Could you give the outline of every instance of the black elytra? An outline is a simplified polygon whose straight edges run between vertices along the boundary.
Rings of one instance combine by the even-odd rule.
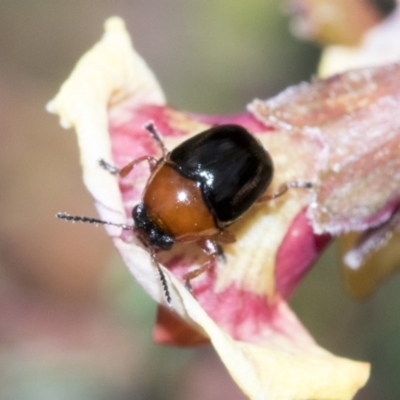
[[[206,203],[213,213],[220,228],[227,227],[245,213],[266,190],[273,177],[273,163],[271,157],[258,140],[244,128],[238,125],[228,124],[213,127],[187,140],[178,146],[169,154],[168,158],[177,168],[182,175],[199,183]]]

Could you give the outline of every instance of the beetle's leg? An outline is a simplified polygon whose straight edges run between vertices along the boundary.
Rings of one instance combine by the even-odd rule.
[[[196,243],[200,246],[201,250],[209,256],[209,259],[199,267],[196,269],[187,273],[183,276],[184,282],[185,287],[192,293],[192,289],[190,281],[206,271],[213,265],[215,260],[219,257],[224,257],[222,248],[214,241],[210,239],[206,239]]]
[[[136,165],[144,161],[147,161],[149,165],[150,171],[153,172],[156,167],[158,161],[155,157],[149,156],[142,156],[130,162],[120,169],[110,164],[103,159],[99,160],[100,167],[101,166],[112,174],[117,175],[124,177],[128,175]],[[154,122],[151,121],[144,125],[144,127],[155,141],[156,141],[160,148],[164,157],[169,153],[160,134],[155,127]]]
[[[153,172],[157,164],[157,159],[151,156],[142,156],[132,161],[120,169],[108,163],[104,160],[102,158],[99,162],[100,166],[101,166],[105,169],[111,173],[115,175],[119,174],[122,178],[128,175],[136,165],[144,161],[147,161],[149,165],[150,171]]]
[[[122,178],[129,174],[136,165],[144,161],[147,161],[149,165],[150,171],[153,172],[157,164],[157,159],[151,156],[144,156],[139,158],[132,161],[119,170],[119,174]]]
[[[100,224],[105,225],[109,225],[118,227],[124,230],[134,230],[134,226],[126,224],[120,224],[102,220],[94,218],[82,216],[73,216],[66,213],[57,213],[56,216],[59,219],[61,219],[73,222],[77,222],[88,223],[98,225]]]
[[[165,145],[161,135],[156,128],[154,122],[150,121],[144,125],[144,128],[149,132],[151,136],[157,143],[160,147],[164,158],[168,153],[168,151]]]
[[[279,197],[286,193],[289,189],[294,188],[310,189],[314,187],[314,185],[312,182],[290,181],[283,184],[279,187],[278,191],[272,194],[266,194],[260,197],[257,201],[257,203],[269,201]]]
[[[221,261],[226,262],[226,257],[223,249],[221,245],[217,244],[218,257]]]
[[[152,248],[150,251],[150,255],[153,263],[156,267],[159,274],[159,276],[163,289],[166,301],[169,307],[172,307],[172,300],[167,282],[165,275],[160,266],[156,258],[156,254],[154,250]]]
[[[227,244],[236,242],[236,238],[234,234],[230,231],[227,229],[223,229],[219,234],[214,237],[216,241],[220,243]]]

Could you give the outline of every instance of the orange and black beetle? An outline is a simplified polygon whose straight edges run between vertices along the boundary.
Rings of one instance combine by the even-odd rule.
[[[282,185],[278,192],[271,196],[263,196],[273,177],[273,163],[270,156],[257,139],[241,126],[232,124],[215,126],[185,141],[170,152],[167,151],[161,138],[153,124],[149,123],[145,127],[161,147],[163,155],[159,160],[148,155],[134,160],[120,170],[103,161],[99,163],[110,172],[125,176],[140,162],[145,161],[149,163],[151,174],[144,191],[141,203],[134,207],[132,213],[134,225],[123,225],[86,217],[73,216],[63,213],[56,214],[59,219],[114,225],[133,231],[149,251],[158,268],[169,305],[171,300],[165,278],[155,258],[156,252],[170,250],[175,242],[196,242],[209,257],[207,262],[195,270],[187,273],[184,277],[186,287],[190,288],[190,281],[210,267],[218,256],[223,254],[219,244],[235,242],[235,236],[226,229],[246,212],[255,202],[278,197],[290,187],[311,187],[309,183],[290,182]]]

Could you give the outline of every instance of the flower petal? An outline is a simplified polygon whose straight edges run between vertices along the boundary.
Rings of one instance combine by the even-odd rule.
[[[294,241],[294,236],[287,238],[287,232],[309,201],[309,192],[292,191],[287,196],[254,209],[234,227],[239,242],[225,247],[227,264],[218,263],[217,267],[192,283],[198,301],[185,289],[179,279],[186,269],[201,257],[189,246],[177,246],[174,251],[165,255],[164,262],[174,273],[163,267],[173,304],[173,312],[202,336],[209,337],[231,374],[246,394],[253,399],[311,398],[316,399],[350,399],[369,376],[369,365],[335,357],[316,345],[313,340],[282,299],[280,292],[287,295],[293,288],[293,282],[275,284],[275,262],[281,242]],[[147,178],[145,167],[136,168],[130,176],[119,180],[97,166],[100,158],[120,166],[140,155],[155,154],[157,150],[140,126],[153,118],[164,135],[167,146],[171,148],[212,123],[210,119],[181,113],[164,106],[164,97],[155,79],[142,60],[133,50],[121,20],[113,18],[106,23],[106,33],[101,42],[84,56],[55,99],[49,104],[48,109],[59,114],[64,126],[74,126],[78,135],[85,183],[95,199],[100,216],[107,220],[125,223],[133,205],[138,202]],[[294,179],[313,179],[319,170],[321,141],[297,131],[289,137],[257,121],[248,114],[236,118],[238,123],[259,128],[259,137],[272,153],[276,153],[274,159],[278,172],[270,190],[274,190],[283,182]],[[134,235],[109,226],[108,230],[130,271],[150,295],[161,304],[165,304],[164,293],[148,254],[139,244]],[[313,234],[305,228],[307,219],[300,217],[295,225],[299,234]],[[311,251],[306,258],[308,263],[316,254]],[[315,241],[303,242],[315,249]],[[286,274],[282,271],[277,276],[282,278]],[[291,166],[287,170],[278,166]]]
[[[395,270],[400,258],[395,259],[396,249],[389,250],[390,258],[385,257],[377,263],[377,254],[363,266],[369,256],[388,243],[389,239],[400,227],[396,214],[400,199],[400,160],[398,156],[400,144],[400,120],[398,110],[400,106],[400,63],[395,63],[379,67],[359,69],[309,84],[305,83],[288,89],[275,98],[264,102],[257,100],[249,107],[260,121],[291,131],[300,131],[320,140],[324,148],[318,174],[319,186],[313,204],[309,211],[315,232],[337,235],[352,231],[365,231],[350,248],[348,242],[342,245],[346,252],[344,260],[347,282],[350,292],[359,297],[367,296],[374,286]]]
[[[315,232],[337,234],[353,230],[363,230],[387,221],[400,198],[400,160],[398,156],[398,149],[400,145],[400,119],[398,111],[400,104],[400,63],[380,67],[360,69],[308,84],[305,83],[288,89],[275,98],[265,102],[257,101],[252,104],[251,108],[259,120],[291,130],[298,130],[319,139],[323,145],[324,160],[320,163],[318,174],[319,185],[314,206],[309,209]]]
[[[396,271],[400,262],[400,256],[398,250],[396,229],[390,219],[382,224],[382,226],[362,234],[350,233],[339,240],[344,256],[343,268],[346,286],[350,294],[356,297],[365,297],[372,293],[376,286]],[[353,68],[376,65],[382,65],[389,62],[397,62],[400,57],[400,47],[396,39],[400,28],[400,7],[397,6],[393,12],[380,24],[369,30],[358,47],[336,46],[329,46],[324,51],[318,74],[326,76]],[[382,235],[386,238],[382,241]]]
[[[138,53],[133,53],[130,39],[121,20],[117,18],[110,18],[106,24],[106,32],[101,41],[79,61],[77,67],[62,87],[58,94],[47,106],[47,111],[59,114],[62,126],[66,128],[74,127],[78,134],[79,146],[83,150],[81,154],[81,162],[84,167],[84,180],[86,185],[96,201],[97,206],[103,208],[101,214],[106,218],[121,221],[121,216],[115,215],[124,212],[117,183],[111,175],[102,173],[97,164],[101,158],[111,160],[111,154],[110,141],[108,129],[108,108],[127,99],[140,99],[140,103],[165,104],[164,96],[154,76]],[[116,230],[110,228],[111,233]]]

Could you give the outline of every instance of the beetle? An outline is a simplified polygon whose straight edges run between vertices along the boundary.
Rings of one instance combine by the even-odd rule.
[[[282,195],[291,187],[309,188],[313,185],[308,182],[288,182],[281,185],[277,192],[271,195],[265,193],[273,178],[274,168],[272,158],[259,141],[242,126],[233,124],[217,125],[188,139],[169,152],[153,123],[149,122],[144,127],[158,144],[162,152],[162,157],[158,159],[151,156],[144,156],[134,160],[120,170],[101,159],[100,165],[111,173],[126,177],[138,163],[147,161],[151,172],[142,196],[142,201],[132,209],[133,225],[119,224],[88,217],[72,216],[65,213],[56,214],[60,219],[118,226],[126,230],[132,230],[149,252],[158,269],[168,305],[171,305],[171,298],[165,277],[156,259],[156,254],[160,251],[169,251],[176,242],[189,243],[195,242],[208,257],[207,261],[196,269],[185,274],[184,279],[185,286],[191,291],[190,281],[211,267],[218,256],[223,256],[221,244],[235,242],[235,236],[227,228],[244,215],[254,203],[273,199]]]

